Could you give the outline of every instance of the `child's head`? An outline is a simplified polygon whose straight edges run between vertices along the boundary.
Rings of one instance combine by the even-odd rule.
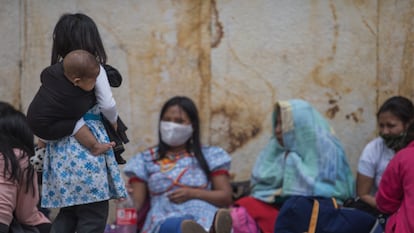
[[[70,52],[64,57],[63,62],[64,75],[76,86],[86,91],[90,91],[94,88],[98,74],[99,76],[100,67],[98,62],[94,56],[88,52],[84,50],[75,50]]]
[[[88,16],[81,13],[77,13],[73,14],[65,14],[61,16],[54,29],[53,34],[53,44],[51,60],[51,65],[61,61],[69,52],[78,49],[83,49],[93,54],[99,61],[102,65],[106,63],[106,54],[96,23]]]

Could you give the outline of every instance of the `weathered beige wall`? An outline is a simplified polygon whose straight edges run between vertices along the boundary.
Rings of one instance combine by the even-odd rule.
[[[302,98],[308,100],[330,119],[335,129],[345,145],[351,162],[354,168],[363,144],[374,135],[375,127],[374,113],[377,106],[376,102],[377,94],[376,82],[377,76],[377,38],[376,34],[377,20],[377,1],[356,2],[352,1],[254,1],[244,0],[242,1],[217,1],[217,10],[219,17],[218,25],[222,26],[223,34],[221,40],[216,47],[212,49],[212,110],[211,138],[214,143],[220,143],[233,153],[235,160],[233,165],[242,171],[236,175],[242,178],[249,174],[252,162],[271,133],[270,125],[271,106],[277,99]],[[247,163],[238,158],[248,159]]]
[[[22,15],[20,11],[19,1],[13,1],[9,0],[6,5],[2,2],[3,7],[0,7],[0,32],[1,30],[0,48],[0,100],[9,102],[18,108],[21,103],[20,89],[21,83],[21,52],[22,48],[20,47],[21,33],[21,23]]]
[[[378,102],[381,103],[389,96],[398,93],[408,97],[414,101],[414,12],[414,0],[399,1],[397,0],[393,1],[381,0],[379,6],[378,15],[379,23],[377,27],[378,52],[378,59],[377,63],[378,69]]]
[[[171,1],[159,0],[113,1],[109,0],[93,1],[4,0],[0,9],[0,27],[2,34],[0,45],[0,99],[10,102],[25,111],[39,85],[39,72],[50,63],[51,37],[53,28],[60,15],[66,12],[83,12],[92,17],[98,25],[109,57],[109,62],[120,70],[124,77],[124,84],[114,91],[119,106],[121,117],[128,123],[131,142],[127,146],[126,158],[157,142],[156,133],[159,109],[166,99],[177,94],[190,96],[196,101],[201,113],[204,142],[221,146],[230,152],[234,160],[232,170],[238,180],[248,178],[255,158],[268,139],[271,132],[270,116],[273,103],[279,99],[302,98],[314,104],[331,122],[345,146],[351,165],[355,171],[359,155],[364,145],[376,135],[375,109],[388,97],[395,94],[401,94],[414,99],[414,45],[414,0],[276,0],[191,0]]]

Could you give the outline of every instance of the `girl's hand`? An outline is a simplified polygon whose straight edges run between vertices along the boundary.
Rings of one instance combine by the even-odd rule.
[[[117,122],[113,123],[112,125],[115,130],[116,132],[118,128],[118,126]]]

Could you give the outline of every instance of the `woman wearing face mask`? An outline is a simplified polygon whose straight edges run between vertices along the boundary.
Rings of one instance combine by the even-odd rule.
[[[414,232],[414,195],[412,195],[414,192],[414,169],[414,123],[413,120],[407,129],[405,143],[406,147],[397,152],[387,166],[382,176],[376,196],[377,208],[383,212],[389,215],[389,217],[386,224],[385,233],[410,233]]]
[[[148,149],[131,158],[127,163],[124,169],[125,174],[129,177],[129,182],[132,189],[132,196],[137,209],[141,208],[149,196],[150,206],[143,228],[141,232],[161,233],[165,232],[174,233],[210,232],[223,233],[231,231],[231,217],[228,211],[219,207],[227,207],[232,203],[231,188],[229,177],[231,158],[222,148],[210,146],[201,146],[200,139],[200,127],[197,109],[192,100],[186,97],[176,96],[167,101],[161,109],[159,127],[159,142],[157,146]]]
[[[389,162],[393,157],[396,152],[403,148],[406,144],[406,131],[414,116],[414,107],[412,102],[407,98],[400,96],[394,96],[385,101],[378,111],[377,118],[379,129],[379,136],[366,145],[360,157],[358,166],[357,179],[357,195],[359,198],[354,207],[367,211],[375,215],[379,214],[376,207],[375,194],[377,190],[383,173]]]

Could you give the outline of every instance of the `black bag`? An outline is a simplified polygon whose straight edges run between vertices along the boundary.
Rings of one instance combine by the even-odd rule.
[[[116,131],[110,122],[109,122],[103,114],[100,115],[102,115],[103,123],[104,126],[110,140],[110,141],[114,141],[116,145],[113,147],[114,155],[115,153],[115,158],[118,164],[125,164],[126,160],[122,158],[121,154],[125,151],[124,144],[128,143],[130,141],[129,140],[126,134],[126,130],[128,129],[120,118],[120,117],[117,118],[117,122],[118,128]]]
[[[357,199],[351,198],[346,200],[345,201],[343,205],[345,207],[355,208],[366,212],[376,217],[377,217],[381,214],[382,214],[379,210],[371,206],[367,203],[358,198]]]
[[[247,180],[243,181],[235,181],[231,182],[232,192],[233,201],[237,200],[243,197],[250,195],[251,190],[252,188],[250,182],[250,180]]]
[[[387,221],[388,217],[388,215],[384,213],[381,213],[378,209],[374,208],[359,198],[351,198],[347,200],[346,199],[343,205],[345,207],[354,208],[368,213],[377,218],[377,221],[380,226],[384,229],[385,229],[385,225]]]
[[[102,116],[104,126],[109,137],[110,141],[114,141],[117,144],[113,148],[116,160],[118,164],[125,164],[126,160],[122,158],[121,153],[125,152],[124,144],[128,143],[129,140],[126,134],[126,130],[128,129],[120,118],[118,116],[117,122],[118,128],[116,131],[113,127],[111,123],[107,120],[103,114],[101,114]],[[111,87],[119,87],[122,83],[122,77],[118,70],[111,66],[107,64],[102,64],[107,74],[108,80]]]
[[[9,226],[9,230],[8,233],[39,233],[39,230],[34,226],[30,226],[22,224],[20,224],[14,217],[13,219]]]
[[[122,77],[118,70],[111,66],[107,64],[103,64],[103,66],[107,74],[108,80],[111,87],[119,87],[122,83]]]
[[[340,207],[336,204],[336,200],[332,198],[297,196],[293,196],[284,202],[277,217],[274,232],[277,233],[300,233],[304,232],[313,233],[370,233],[376,222],[375,217],[363,211],[357,209]]]

